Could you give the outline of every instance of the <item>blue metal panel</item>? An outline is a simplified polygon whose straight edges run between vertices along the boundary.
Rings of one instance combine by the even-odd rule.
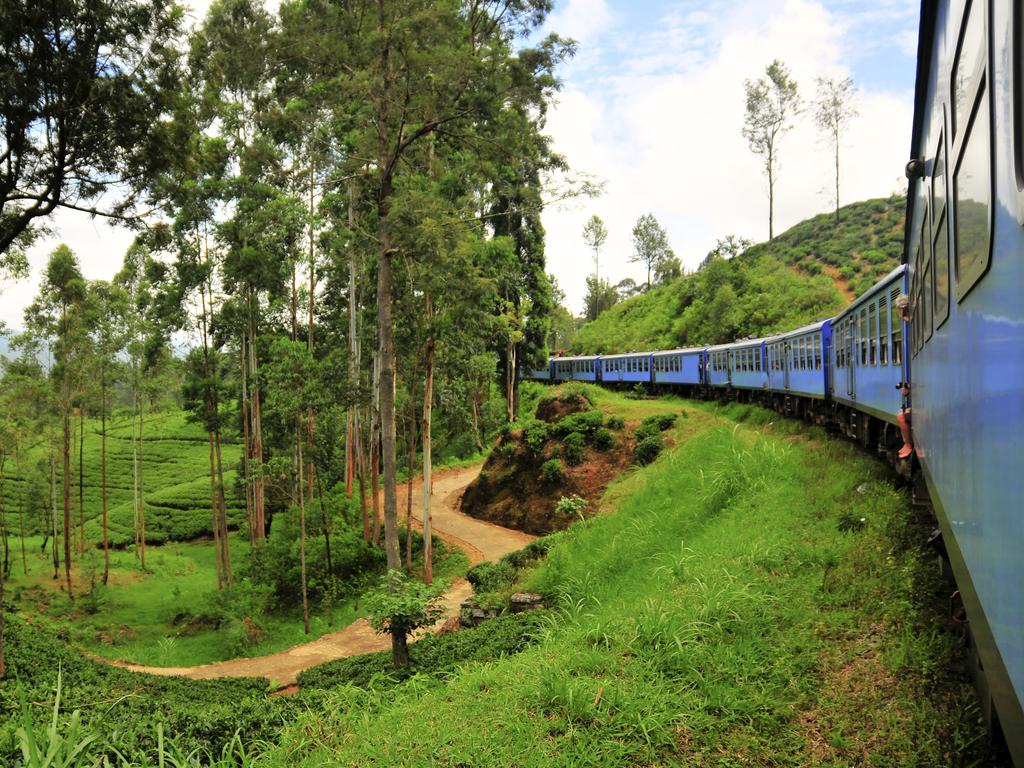
[[[832,320],[831,393],[835,401],[866,412],[894,424],[902,401],[896,385],[905,379],[902,352],[898,357],[891,354],[895,345],[901,345],[906,331],[894,307],[895,298],[906,291],[906,267],[899,266]]]
[[[989,220],[964,224],[956,200],[954,178],[963,140],[951,125],[946,101],[963,3],[937,2],[934,14],[935,34],[929,72],[919,73],[914,156],[926,158],[926,175],[910,187],[907,254],[911,257],[911,296],[934,296],[934,268],[926,272],[917,262],[922,230],[935,238],[945,235],[950,255],[948,317],[929,300],[915,301],[912,324],[917,330],[919,348],[912,360],[913,429],[916,454],[924,469],[1005,736],[1018,765],[1024,764],[1024,556],[1024,299],[1024,196],[1018,189],[1017,170],[1024,162],[1016,135],[1021,125],[1014,115],[1013,83],[1019,77],[1014,50],[1012,13],[1021,13],[1018,3],[972,3],[970,11],[988,14],[991,49],[985,81],[990,92],[980,92],[979,114],[991,120],[990,132],[979,131],[976,139],[988,143],[991,176]],[[974,247],[990,256],[987,271],[974,283],[957,283],[956,256]],[[941,230],[942,212],[934,200],[935,155],[942,135],[948,159],[938,177],[950,191],[945,206],[947,227]],[[990,251],[984,248],[986,235],[990,238]]]
[[[706,375],[707,385],[714,387],[727,387],[731,385],[732,374],[730,366],[729,351],[730,345],[717,345],[706,349],[707,356]]]
[[[763,339],[752,340],[740,342],[725,346],[728,352],[731,375],[731,387],[745,389],[768,390],[768,375],[765,365],[765,343]]]
[[[774,392],[824,399],[828,390],[827,385],[829,377],[829,355],[831,348],[831,321],[825,320],[767,339],[766,344],[768,364],[769,388]]]
[[[698,348],[672,350],[656,352],[652,356],[652,379],[655,383],[691,385],[696,386],[702,384],[703,360],[704,349]]]
[[[651,353],[639,353],[635,354],[601,356],[602,374],[602,380],[606,382],[621,383],[649,383],[651,379]]]

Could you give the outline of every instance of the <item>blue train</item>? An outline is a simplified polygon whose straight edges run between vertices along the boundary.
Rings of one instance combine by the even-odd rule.
[[[968,638],[981,705],[994,735],[1004,741],[1015,764],[1024,767],[1024,337],[1024,3],[1007,0],[923,0],[921,10],[917,74],[903,263],[838,315],[776,336],[702,348],[554,359],[533,378],[554,381],[575,380],[676,390],[688,394],[760,402],[789,414],[831,426],[890,459],[915,481],[915,498],[930,500],[942,537],[936,541],[950,567],[968,619]],[[911,421],[902,410],[912,400],[912,435],[901,432]]]

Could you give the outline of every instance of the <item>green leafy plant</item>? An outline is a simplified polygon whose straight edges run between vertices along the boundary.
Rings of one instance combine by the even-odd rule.
[[[550,437],[550,427],[545,421],[534,419],[526,423],[522,431],[523,441],[532,452],[536,455],[542,451],[544,445]]]
[[[562,496],[556,504],[555,511],[559,514],[577,517],[582,517],[582,511],[586,508],[587,504],[586,500],[575,494],[568,496]]]
[[[561,460],[556,458],[546,461],[541,468],[541,477],[544,482],[548,484],[556,484],[560,482],[564,479],[565,473]]]
[[[404,641],[408,635],[420,628],[430,626],[444,616],[443,596],[444,584],[440,582],[430,585],[411,579],[403,571],[392,569],[381,579],[379,587],[366,598],[365,605],[371,626],[379,633],[391,635]],[[404,666],[408,661],[396,653],[394,659],[396,666]]]
[[[477,595],[496,590],[513,583],[516,577],[516,568],[507,562],[503,561],[496,563],[485,561],[474,566],[467,572],[466,577]]]
[[[612,415],[607,418],[606,425],[609,429],[620,430],[624,428],[625,424],[623,417],[616,415]]]
[[[25,768],[70,768],[74,766],[92,764],[93,760],[90,748],[97,741],[98,735],[91,732],[83,725],[80,710],[74,710],[65,726],[61,728],[60,709],[63,684],[63,672],[59,667],[51,718],[47,727],[37,731],[38,726],[33,720],[28,702],[22,689],[18,690],[21,719],[21,725],[16,732],[16,738],[20,748]]]
[[[615,445],[615,438],[613,432],[605,426],[596,430],[591,437],[591,441],[594,447],[602,452],[610,449]]]
[[[634,451],[634,462],[642,466],[649,464],[654,461],[661,452],[664,446],[664,442],[660,434],[655,434],[646,437],[636,444]]]
[[[563,443],[563,456],[566,462],[570,466],[575,466],[583,464],[584,456],[583,452],[585,441],[584,435],[578,432],[572,432],[565,437]]]

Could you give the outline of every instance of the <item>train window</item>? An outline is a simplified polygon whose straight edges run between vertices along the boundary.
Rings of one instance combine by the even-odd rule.
[[[893,367],[899,366],[903,360],[903,318],[900,317],[899,308],[896,304],[896,299],[899,298],[899,285],[889,293],[889,332],[892,343],[893,354],[892,355]]]
[[[934,161],[931,189],[932,193],[931,206],[933,221],[941,216],[944,211],[946,198],[945,165],[945,158],[943,137],[941,133]]]
[[[949,251],[945,211],[940,216],[940,221],[936,228],[933,253],[934,271],[934,327],[938,329],[948,317],[949,313]]]
[[[964,136],[964,142],[955,171],[953,195],[956,219],[956,245],[955,258],[958,300],[963,298],[988,267],[990,246],[991,175],[989,146],[990,142],[989,116],[984,86],[980,92],[973,118]]]
[[[821,336],[814,336],[814,353],[815,369],[819,371],[822,367],[822,341]]]
[[[873,301],[868,307],[868,329],[867,329],[869,349],[869,364],[873,366],[877,365],[876,331],[877,325],[876,310],[876,306]]]
[[[929,232],[929,225],[930,217],[926,209],[920,233],[921,240],[922,268],[919,290],[922,295],[922,301],[917,319],[921,327],[920,331],[919,346],[923,346],[932,337],[933,323],[933,282],[934,272],[932,262],[932,244]]]
[[[865,367],[868,363],[868,340],[869,334],[867,322],[867,311],[865,307],[860,310],[859,321],[860,358],[860,365]]]
[[[969,5],[966,20],[962,26],[961,36],[952,78],[953,98],[953,134],[956,138],[965,124],[974,102],[974,96],[980,80],[984,75],[984,66],[986,55],[986,40],[984,18],[984,2],[976,0]]]
[[[879,298],[878,309],[878,336],[879,358],[879,365],[884,366],[888,365],[888,340],[889,334],[888,324],[887,295],[883,293]]]

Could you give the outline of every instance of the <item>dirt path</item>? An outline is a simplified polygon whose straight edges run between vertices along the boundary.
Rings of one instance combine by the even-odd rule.
[[[323,636],[318,639],[275,653],[253,658],[240,658],[191,667],[153,667],[114,661],[110,663],[130,670],[165,676],[182,676],[193,679],[205,679],[229,677],[265,677],[271,680],[275,688],[295,687],[300,671],[331,660],[390,648],[390,640],[375,633],[365,619],[360,619],[340,630]],[[535,537],[466,516],[459,512],[459,502],[465,488],[479,473],[481,464],[435,474],[432,510],[432,521],[435,534],[447,542],[463,549],[473,564],[486,560],[495,560],[507,553],[521,548]],[[466,579],[458,579],[444,595],[445,617],[433,628],[434,632],[449,618],[457,615],[461,602],[473,593]],[[413,487],[413,514],[416,526],[421,527],[422,505],[422,482],[415,481]],[[401,485],[398,492],[400,516],[404,521],[406,486]]]

